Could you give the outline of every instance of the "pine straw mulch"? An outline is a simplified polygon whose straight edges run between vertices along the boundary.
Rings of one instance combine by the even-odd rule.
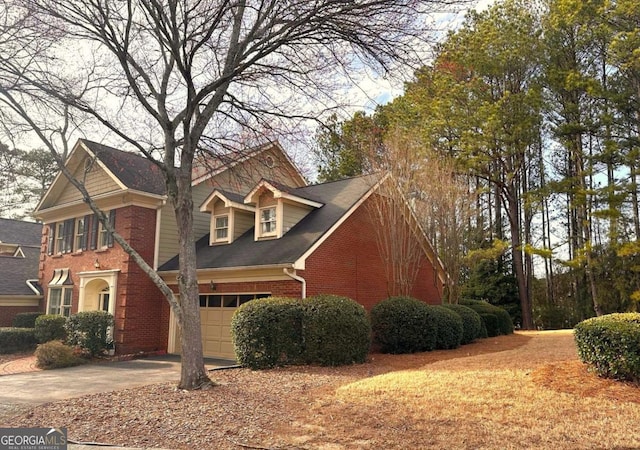
[[[482,340],[455,350],[408,355],[373,354],[366,364],[335,368],[295,367],[262,371],[235,369],[211,373],[218,386],[209,391],[189,392],[176,390],[172,383],[158,384],[136,389],[88,396],[44,405],[12,417],[0,417],[0,425],[68,427],[69,438],[78,441],[97,441],[129,446],[177,449],[197,449],[270,448],[274,449],[447,448],[545,448],[564,449],[597,448],[640,448],[640,434],[636,431],[640,418],[640,389],[634,385],[599,379],[578,362],[571,331],[558,332],[530,332]]]

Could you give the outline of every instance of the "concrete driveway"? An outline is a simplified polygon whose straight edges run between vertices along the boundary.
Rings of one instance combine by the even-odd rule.
[[[178,381],[180,376],[180,366],[179,357],[169,355],[158,357],[128,361],[96,363],[68,368],[0,376],[0,409],[6,405],[35,405],[91,394],[119,390],[167,381]],[[210,359],[205,359],[205,365],[208,370],[233,365],[235,361]]]

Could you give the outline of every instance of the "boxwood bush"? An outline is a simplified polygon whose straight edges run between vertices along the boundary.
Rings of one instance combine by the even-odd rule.
[[[364,307],[353,300],[346,297],[331,295],[319,295],[302,300],[304,313],[303,323],[304,358],[306,363],[331,366],[365,362],[368,353],[371,340],[371,327]]]
[[[276,297],[269,297],[248,302],[240,306],[234,314],[231,324],[232,339],[237,360],[241,365],[254,369],[261,369],[290,364],[296,364],[301,362],[303,354],[302,333],[303,308],[300,301],[292,298]]]
[[[577,324],[575,328],[575,338],[580,359],[594,368],[598,375],[609,378],[634,381],[640,381],[640,313],[617,313],[589,319]]]
[[[435,322],[437,331],[436,338],[436,349],[454,349],[459,347],[462,340],[463,330],[463,325],[462,318],[455,312],[440,305],[427,305]]]
[[[484,328],[487,333],[487,337],[493,337],[498,336],[502,334],[499,327],[498,318],[495,314],[483,312],[479,314],[483,322]]]
[[[66,336],[65,325],[67,318],[60,315],[40,315],[35,321],[35,335],[38,342],[43,343],[55,340],[64,340]]]
[[[238,362],[253,369],[260,369],[293,364],[302,364],[339,365],[364,362],[368,353],[370,342],[370,325],[364,308],[354,301],[345,297],[329,295],[321,295],[303,300],[288,298],[273,297],[254,300],[243,305],[235,312],[231,323],[234,348]]]
[[[24,313],[19,313],[15,315],[12,321],[12,326],[18,328],[34,328],[35,324],[36,318],[45,313],[39,312],[26,312]]]
[[[461,343],[462,345],[470,343],[476,339],[482,337],[482,319],[478,313],[472,309],[466,306],[457,304],[443,304],[442,306],[456,312],[461,317],[463,324],[463,333]]]
[[[379,344],[382,352],[396,354],[409,353],[433,350],[436,346],[437,332],[435,320],[427,305],[421,301],[411,297],[398,296],[381,301],[373,307],[370,313],[374,342]]]
[[[84,311],[70,316],[65,323],[66,339],[67,344],[78,347],[92,356],[96,356],[108,348],[108,329],[114,325],[113,317],[110,313],[102,311]]]
[[[37,344],[33,328],[24,328],[2,327],[0,330],[0,354],[16,353],[29,351],[34,349]]]
[[[487,331],[489,337],[497,336],[502,334],[505,335],[513,333],[514,329],[512,320],[508,312],[501,308],[484,301],[470,300],[464,300],[460,303],[474,310],[483,318]],[[495,316],[495,319],[489,317],[490,315]]]

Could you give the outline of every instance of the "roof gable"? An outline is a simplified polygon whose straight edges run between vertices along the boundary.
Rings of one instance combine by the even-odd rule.
[[[66,161],[65,165],[76,178],[83,181],[89,193],[93,195],[98,194],[120,192],[128,190],[154,195],[163,195],[165,191],[164,179],[160,170],[155,164],[141,156],[80,138],[74,147]],[[61,204],[82,201],[82,197],[75,187],[59,172],[36,208],[35,213]]]
[[[166,191],[166,187],[163,175],[159,167],[151,161],[146,158],[136,154],[116,149],[108,146],[83,139],[80,142],[92,152],[99,162],[103,164],[107,171],[121,182],[126,188],[142,192],[158,195],[164,195]]]
[[[244,150],[230,152],[218,155],[198,155],[194,163],[194,169],[192,180],[194,186],[211,180],[213,186],[218,185],[214,180],[220,175],[226,172],[237,178],[236,183],[252,186],[263,177],[268,176],[283,180],[297,187],[306,186],[306,182],[291,159],[278,142],[271,142]],[[235,187],[233,190],[240,192],[246,191]]]
[[[300,195],[299,196],[298,190],[270,180],[262,179],[244,198],[244,204],[257,204],[260,194],[265,191],[270,191],[275,199],[283,198],[293,202],[309,206],[315,208],[319,208],[324,205],[322,203]]]
[[[244,204],[244,197],[240,194],[230,192],[219,189],[215,189],[205,200],[200,206],[199,210],[202,212],[211,212],[214,204],[216,200],[221,200],[226,208],[234,208],[253,212],[256,209],[251,206]]]

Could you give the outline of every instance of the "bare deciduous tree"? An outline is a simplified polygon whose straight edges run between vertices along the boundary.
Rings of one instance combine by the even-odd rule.
[[[5,114],[34,130],[62,166],[70,137],[90,125],[154,162],[165,177],[167,195],[178,222],[180,251],[179,288],[180,302],[154,270],[115,232],[115,240],[130,254],[167,297],[182,333],[182,368],[180,388],[193,389],[211,385],[203,364],[200,333],[191,176],[195,156],[200,151],[216,152],[233,141],[238,129],[269,129],[290,119],[316,118],[320,110],[335,106],[339,90],[332,81],[339,71],[347,81],[365,66],[385,72],[397,62],[407,62],[425,42],[426,14],[455,4],[449,0],[314,0],[200,0],[6,0],[2,5],[7,18],[0,39],[0,99]],[[94,211],[100,213],[80,180],[71,180]],[[99,214],[105,226],[109,228],[104,214]]]
[[[388,132],[383,147],[368,158],[371,166],[388,173],[388,178],[380,187],[378,196],[369,208],[372,219],[376,225],[378,246],[383,259],[389,262],[388,271],[389,295],[409,295],[418,274],[420,260],[425,251],[442,262],[447,271],[445,295],[450,303],[457,303],[459,295],[459,281],[467,245],[466,238],[470,220],[474,212],[475,194],[469,190],[468,184],[457,172],[452,161],[447,161],[430,150],[417,133],[410,133],[396,129]],[[430,242],[423,241],[424,233]]]

